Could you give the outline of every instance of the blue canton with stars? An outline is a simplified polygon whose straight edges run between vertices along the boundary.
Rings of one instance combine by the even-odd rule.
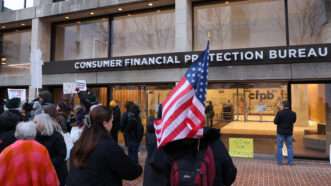
[[[209,53],[209,43],[208,41],[207,47],[203,52],[198,58],[190,67],[186,73],[185,75],[187,79],[194,89],[195,93],[196,96],[203,105],[205,105],[205,101],[207,88],[208,84],[208,73]]]

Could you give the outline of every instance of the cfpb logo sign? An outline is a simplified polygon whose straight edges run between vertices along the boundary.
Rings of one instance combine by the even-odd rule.
[[[270,100],[274,98],[274,94],[272,92],[268,91],[264,92],[260,92],[259,90],[254,91],[256,92],[249,93],[248,98],[249,96],[249,99],[265,100]]]

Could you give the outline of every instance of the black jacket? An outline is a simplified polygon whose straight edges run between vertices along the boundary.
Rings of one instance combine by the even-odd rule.
[[[121,120],[121,112],[119,106],[115,106],[113,109],[113,123],[112,121],[113,125],[111,131],[111,135],[112,133],[113,138],[117,140],[118,131],[120,130]]]
[[[188,153],[196,153],[195,151],[197,144],[197,140],[183,140],[179,141],[176,141],[169,144],[163,149],[155,150],[152,156],[146,163],[151,164],[144,167],[148,168],[144,171],[149,173],[149,177],[145,176],[146,180],[144,180],[144,186],[157,186],[155,185],[170,186],[169,180],[172,160],[177,158]],[[237,172],[236,168],[233,163],[231,158],[228,153],[223,143],[221,142],[220,137],[219,130],[213,129],[205,128],[204,136],[201,140],[200,145],[203,149],[204,148],[209,145],[212,148],[215,159],[216,171],[215,181],[213,186],[226,186],[231,185],[234,181],[236,177]]]
[[[16,139],[14,135],[16,127],[16,126],[20,120],[20,116],[17,114],[10,111],[6,111],[1,114],[0,115],[0,152],[5,148],[16,141]]]
[[[87,160],[87,164],[85,168],[77,168],[72,163],[70,167],[71,167],[67,181],[67,186],[122,186],[122,179],[128,180],[132,180],[140,176],[142,172],[142,167],[130,160],[128,157],[119,146],[115,143],[111,137],[109,137],[101,140],[97,145],[95,149]]]
[[[275,117],[274,122],[277,126],[277,134],[284,135],[288,135],[286,136],[293,135],[293,128],[294,124],[296,121],[296,113],[292,111],[289,109],[283,109],[277,113]]]
[[[59,133],[55,131],[52,136],[42,136],[38,134],[36,138],[37,141],[46,147],[50,156],[52,162],[59,178],[61,186],[65,186],[65,181],[68,174],[65,158],[66,158],[66,147],[63,136]]]

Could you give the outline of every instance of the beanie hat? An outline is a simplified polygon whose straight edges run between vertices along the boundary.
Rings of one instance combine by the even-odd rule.
[[[7,101],[6,106],[8,109],[16,109],[20,107],[21,102],[20,98],[16,98],[18,97],[14,98],[13,98]]]

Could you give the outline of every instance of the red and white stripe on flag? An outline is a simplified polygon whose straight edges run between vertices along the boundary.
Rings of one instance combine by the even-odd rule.
[[[165,101],[163,103],[162,120],[156,120],[154,124],[156,131],[157,143],[158,147],[161,147],[172,141],[189,138],[198,138],[202,136],[203,132],[203,127],[205,123],[205,107],[199,100],[196,96],[194,89],[184,75],[181,80],[169,94]]]

